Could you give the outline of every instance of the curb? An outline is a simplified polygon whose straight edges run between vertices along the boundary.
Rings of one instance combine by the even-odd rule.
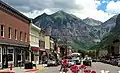
[[[0,72],[1,73],[14,73],[16,72],[9,71],[5,71],[7,72],[4,71],[2,72]]]
[[[30,70],[26,70],[25,72],[34,72],[40,70],[38,69],[34,69]]]

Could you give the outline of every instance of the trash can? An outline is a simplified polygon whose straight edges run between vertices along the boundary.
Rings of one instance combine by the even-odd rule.
[[[30,62],[26,63],[25,64],[25,69],[33,69],[33,64]]]

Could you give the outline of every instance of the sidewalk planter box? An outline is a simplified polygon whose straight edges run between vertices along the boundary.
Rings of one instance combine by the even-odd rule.
[[[33,69],[33,65],[30,61],[29,63],[25,63],[25,69]]]

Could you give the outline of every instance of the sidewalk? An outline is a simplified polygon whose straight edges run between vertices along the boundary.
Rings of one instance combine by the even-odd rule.
[[[35,73],[40,70],[43,71],[41,70],[45,70],[44,66],[43,68],[42,65],[37,65],[37,66],[36,70],[35,68],[31,69],[24,69],[24,67],[19,68],[21,67],[14,67],[12,71],[12,72],[19,73]],[[0,70],[0,72],[10,72],[10,68],[6,68],[8,69],[4,69]]]

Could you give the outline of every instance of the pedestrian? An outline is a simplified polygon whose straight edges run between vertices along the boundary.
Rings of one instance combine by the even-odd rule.
[[[46,52],[43,52],[42,57],[41,55],[42,64],[45,68],[45,64],[47,64],[48,58]]]
[[[63,72],[67,73],[66,72],[68,71],[68,67],[69,63],[67,57],[66,57],[62,60],[61,65],[60,72],[63,68]]]

